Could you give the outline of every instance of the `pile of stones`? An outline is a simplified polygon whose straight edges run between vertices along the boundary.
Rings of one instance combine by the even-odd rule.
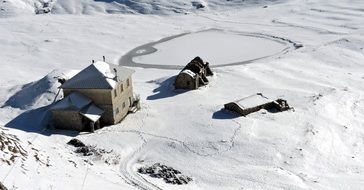
[[[0,162],[4,162],[8,164],[9,165],[13,164],[15,162],[16,158],[21,158],[23,162],[27,157],[28,156],[28,152],[23,148],[21,143],[18,137],[15,135],[5,133],[1,127],[0,128],[0,154]]]
[[[189,177],[181,174],[181,172],[171,167],[166,166],[159,163],[155,163],[155,164],[149,167],[142,167],[138,169],[138,171],[139,173],[148,175],[154,178],[160,178],[164,179],[165,182],[171,184],[179,185],[188,184],[191,180],[192,182],[192,178]]]
[[[7,189],[0,181],[0,190],[7,190]]]
[[[84,143],[77,139],[72,139],[66,144],[73,146],[77,148],[73,151],[76,153],[80,154],[84,156],[100,156],[104,154],[109,154],[113,151],[107,151],[103,149],[96,148],[96,146],[85,145]]]

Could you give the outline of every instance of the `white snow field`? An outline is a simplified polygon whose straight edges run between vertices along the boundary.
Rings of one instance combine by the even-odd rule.
[[[12,143],[4,145],[0,143],[0,156],[0,182],[10,189],[76,189],[182,189],[355,189],[363,189],[364,181],[364,2],[360,0],[315,0],[259,1],[258,5],[250,1],[204,1],[207,7],[191,11],[191,1],[174,0],[143,1],[53,1],[55,7],[63,4],[78,11],[62,11],[58,7],[49,14],[35,15],[33,10],[24,4],[25,0],[7,0],[0,2],[0,61],[0,142],[4,139],[12,139]],[[261,34],[271,39],[302,44],[303,48],[291,49],[274,56],[256,60],[248,64],[227,66],[213,68],[215,75],[209,79],[209,85],[194,91],[179,92],[172,89],[174,76],[181,70],[134,66],[133,84],[134,91],[141,96],[142,108],[139,112],[129,115],[120,124],[103,128],[92,134],[50,129],[46,127],[49,105],[63,96],[58,91],[58,77],[72,77],[76,71],[86,67],[94,60],[100,60],[104,54],[108,62],[118,64],[123,56],[135,48],[168,37],[186,33],[194,33],[212,29],[242,33]],[[278,113],[270,113],[263,110],[245,117],[236,117],[220,110],[224,104],[260,92],[271,99],[284,98],[295,110]],[[157,162],[175,168],[194,180],[186,185],[169,185],[162,180],[139,174],[136,170],[142,166],[150,166]],[[248,49],[249,54],[232,50],[216,55],[207,52],[202,58],[213,65],[217,55],[222,64],[254,55],[266,55],[268,49],[275,53],[277,49],[270,48],[276,42],[265,40],[262,48]],[[87,144],[112,152],[106,155],[85,157],[74,153],[73,148],[66,143],[73,138],[77,138]],[[185,56],[191,55],[192,47],[211,48],[188,38],[184,48],[177,43],[182,37],[160,44],[160,48],[169,51],[181,50]],[[85,11],[97,5],[104,9],[118,9],[123,2],[133,2],[147,10],[161,10],[154,12],[129,11],[133,14],[104,14],[111,11]],[[255,47],[255,39],[229,34],[226,40],[253,43],[248,47]],[[169,11],[172,3],[181,9],[182,14]],[[174,55],[167,60],[161,59],[164,63],[174,64]],[[18,153],[15,145],[22,147],[26,153]],[[219,40],[202,37],[196,40]],[[278,49],[288,47],[279,45]],[[231,56],[224,56],[232,52]],[[191,60],[194,56],[185,59]]]
[[[275,41],[275,39],[270,39],[266,37],[252,34],[241,34],[222,31],[211,30],[209,31],[205,31],[184,35],[155,45],[156,52],[140,56],[134,57],[133,62],[148,65],[147,64],[164,66],[169,65],[184,67],[192,58],[197,56],[204,57],[208,57],[211,64],[211,66],[218,66],[232,64],[246,63],[255,60],[275,55],[288,49],[288,45],[283,42],[285,41]],[[141,53],[145,54],[146,50],[140,49]]]

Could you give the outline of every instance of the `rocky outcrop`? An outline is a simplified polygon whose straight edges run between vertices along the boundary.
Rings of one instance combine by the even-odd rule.
[[[155,178],[159,178],[163,179],[166,183],[178,185],[188,184],[191,180],[192,182],[192,178],[189,177],[181,174],[181,172],[177,170],[172,168],[165,165],[159,164],[161,163],[157,163],[149,167],[142,167],[138,169],[138,171],[139,173],[148,175],[151,177]]]
[[[71,139],[67,144],[73,147],[73,152],[77,154],[76,155],[88,158],[90,163],[92,164],[91,161],[95,161],[100,160],[104,162],[105,164],[110,165],[114,165],[118,164],[120,159],[120,155],[115,153],[113,150],[107,150],[90,145],[87,145],[81,141],[77,139]]]
[[[15,135],[5,133],[0,127],[0,152],[4,153],[5,154],[0,154],[0,163],[3,162],[7,163],[8,165],[12,165],[15,161],[17,158],[26,159],[28,155],[28,153],[23,147],[21,143],[19,138]]]
[[[7,189],[0,181],[0,190],[7,190]]]

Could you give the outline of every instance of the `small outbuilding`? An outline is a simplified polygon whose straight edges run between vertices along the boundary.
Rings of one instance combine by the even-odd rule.
[[[208,85],[209,81],[206,76],[212,76],[213,74],[212,70],[210,69],[209,64],[208,62],[204,62],[200,57],[196,57],[189,63],[182,70],[178,75],[176,78],[174,85],[176,89],[191,89],[191,90],[199,88],[201,86]]]
[[[95,105],[92,100],[76,92],[74,92],[69,95],[55,104],[51,109],[53,116],[54,126],[61,129],[69,129],[81,131],[93,131],[96,129],[100,128],[100,122],[99,120],[104,112],[104,111]]]
[[[234,112],[242,116],[245,116],[251,113],[256,112],[262,109],[270,110],[283,111],[290,109],[289,104],[288,106],[287,101],[282,99],[272,100],[266,97],[261,93],[258,93],[253,95],[231,102],[224,105],[224,109],[227,110]]]

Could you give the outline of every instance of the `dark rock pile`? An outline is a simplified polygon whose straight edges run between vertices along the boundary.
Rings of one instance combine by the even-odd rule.
[[[75,147],[77,148],[73,151],[76,153],[80,154],[84,156],[101,156],[104,154],[109,154],[113,151],[107,151],[104,149],[97,148],[96,146],[85,145],[84,143],[77,139],[73,139],[66,143],[70,145]]]
[[[19,139],[16,135],[8,134],[3,131],[1,127],[0,128],[0,152],[4,154],[0,154],[0,162],[4,162],[8,164],[9,165],[13,164],[15,162],[16,158],[20,158],[24,161],[27,157],[28,156],[28,152],[23,148],[21,143]]]
[[[165,165],[159,164],[161,163],[157,163],[149,167],[142,167],[138,169],[138,171],[139,173],[148,175],[155,178],[163,178],[166,183],[179,185],[188,184],[191,180],[192,182],[192,178],[189,177],[181,174],[181,172],[177,170],[172,168]]]
[[[0,190],[7,190],[7,189],[0,181]]]
[[[77,139],[73,139],[71,140],[67,143],[67,144],[71,145],[75,147],[85,147],[86,145],[84,143]]]
[[[202,3],[195,1],[192,2],[192,6],[193,6],[197,9],[201,9],[205,8],[205,4],[204,6]]]

